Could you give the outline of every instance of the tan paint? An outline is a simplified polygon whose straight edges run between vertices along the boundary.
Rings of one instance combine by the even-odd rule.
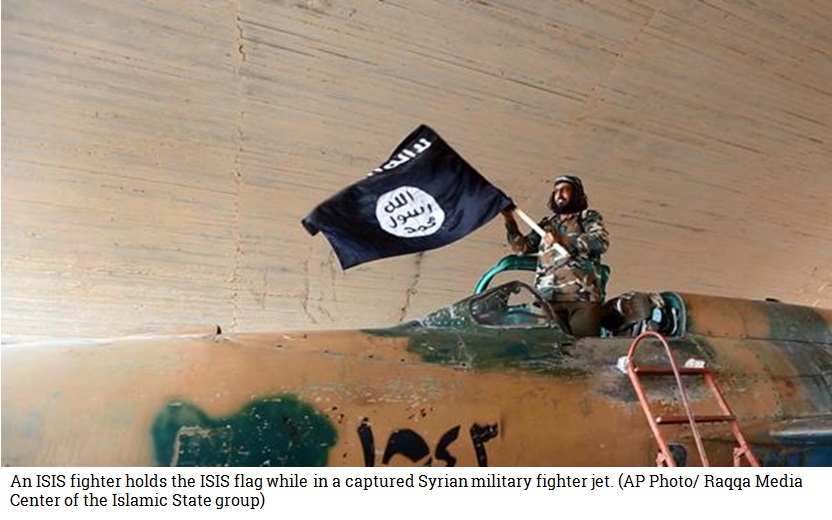
[[[363,417],[370,418],[377,439],[379,464],[387,436],[396,428],[409,427],[418,431],[433,447],[444,431],[459,424],[463,429],[454,451],[461,465],[477,465],[466,431],[475,423],[498,423],[502,435],[487,445],[492,464],[537,465],[531,461],[562,460],[564,464],[602,464],[609,446],[593,456],[587,448],[598,444],[585,434],[591,425],[589,415],[599,397],[585,396],[586,386],[579,383],[560,383],[550,377],[475,373],[420,363],[404,351],[402,342],[375,340],[359,334],[346,332],[315,335],[314,342],[301,335],[267,335],[211,339],[151,339],[54,349],[48,354],[37,347],[3,349],[3,418],[8,434],[3,437],[4,462],[13,465],[155,465],[149,432],[152,421],[169,401],[180,398],[197,405],[214,418],[232,415],[250,400],[291,392],[328,415],[338,427],[340,441],[330,456],[330,464],[364,465],[356,429]],[[642,417],[631,412],[615,421],[623,440],[632,441],[634,430],[643,443]],[[24,435],[34,416],[43,418],[33,436]],[[557,431],[560,447],[546,441]],[[507,407],[506,403],[523,403],[523,407]],[[579,409],[567,404],[581,402]]]
[[[459,465],[478,464],[469,432],[472,425],[496,424],[499,435],[485,444],[490,466],[641,466],[655,463],[655,445],[626,375],[615,368],[618,358],[626,354],[630,339],[585,338],[566,348],[565,368],[580,368],[586,375],[544,375],[514,370],[477,371],[427,363],[407,351],[406,341],[349,331],[264,334],[151,337],[2,348],[3,465],[18,466],[148,466],[157,464],[151,432],[153,421],[169,403],[180,400],[197,406],[215,420],[234,415],[253,401],[290,393],[327,416],[337,430],[338,442],[329,453],[328,465],[362,466],[365,462],[357,428],[366,417],[374,432],[376,465],[380,465],[388,437],[394,430],[408,428],[417,432],[434,452],[441,436],[459,425],[460,437],[449,448]],[[727,400],[751,439],[783,420],[823,414],[796,385],[800,373],[767,341],[717,337],[692,339],[704,343],[717,355],[713,368]],[[680,402],[671,381],[644,381],[656,414],[679,414]],[[703,427],[712,465],[731,465],[731,454],[725,425]],[[695,380],[687,384],[696,414],[716,413],[711,397]],[[656,364],[659,351],[644,345],[637,360]],[[689,431],[682,427],[666,431],[669,440],[689,442]],[[396,456],[390,465],[410,464],[406,457]],[[689,443],[689,464],[698,464]]]

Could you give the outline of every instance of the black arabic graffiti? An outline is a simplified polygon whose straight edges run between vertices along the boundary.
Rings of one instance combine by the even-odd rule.
[[[496,424],[481,426],[477,424],[471,425],[470,432],[471,438],[474,445],[476,455],[479,466],[483,467],[488,466],[487,452],[486,452],[484,444],[498,435],[498,430]]]
[[[457,441],[461,427],[457,425],[444,433],[438,442],[431,458],[431,448],[421,435],[411,429],[398,429],[393,431],[388,438],[382,458],[382,464],[387,465],[395,455],[402,455],[412,462],[417,463],[427,458],[423,465],[432,466],[434,456],[439,461],[443,461],[447,467],[456,466],[457,458],[449,450],[450,445]],[[470,437],[473,445],[478,465],[483,467],[488,465],[488,461],[485,443],[498,435],[497,423],[483,426],[474,423],[469,430]],[[365,467],[375,467],[375,441],[369,419],[363,418],[357,430],[358,436],[362,446]]]
[[[413,462],[417,462],[425,457],[430,455],[430,448],[422,437],[417,433],[411,429],[395,430],[389,438],[382,460],[383,464],[387,465],[395,454],[401,454]],[[425,465],[428,467],[433,460],[429,457]]]

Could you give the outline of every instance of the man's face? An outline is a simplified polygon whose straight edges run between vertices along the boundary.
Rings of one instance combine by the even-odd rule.
[[[559,209],[563,209],[569,204],[572,199],[573,191],[573,187],[570,183],[564,182],[554,184],[553,193],[553,199],[556,205]]]

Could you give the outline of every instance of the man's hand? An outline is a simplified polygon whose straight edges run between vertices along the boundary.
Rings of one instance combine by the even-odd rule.
[[[514,217],[512,209],[508,209],[501,211],[505,219],[505,225],[506,229],[510,236],[510,237],[519,236],[521,235],[518,225]]]
[[[561,243],[561,236],[550,231],[543,236],[543,241],[547,248],[552,246],[555,243]]]

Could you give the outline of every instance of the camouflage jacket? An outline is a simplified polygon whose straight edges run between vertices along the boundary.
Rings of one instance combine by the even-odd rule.
[[[535,287],[542,296],[551,301],[573,301],[600,302],[601,264],[601,255],[608,250],[609,236],[603,224],[602,216],[596,211],[588,209],[579,213],[552,215],[543,219],[538,225],[546,231],[551,231],[563,237],[562,244],[571,256],[564,265],[556,265],[553,252],[546,250],[541,237],[534,232],[524,236],[517,231],[516,227],[509,226],[508,239],[511,244],[521,247],[524,254],[538,253],[538,261],[535,278]]]

